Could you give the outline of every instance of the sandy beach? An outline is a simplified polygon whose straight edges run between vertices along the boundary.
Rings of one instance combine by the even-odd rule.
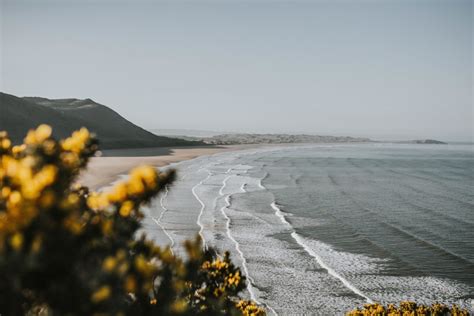
[[[139,165],[149,165],[157,167],[165,166],[169,164],[191,159],[201,156],[215,154],[220,152],[240,150],[255,147],[255,145],[229,145],[227,146],[192,147],[172,148],[154,148],[132,149],[108,150],[103,152],[101,157],[95,157],[91,159],[86,170],[80,176],[78,182],[95,190],[108,185],[118,179],[119,175],[127,174],[130,170]]]

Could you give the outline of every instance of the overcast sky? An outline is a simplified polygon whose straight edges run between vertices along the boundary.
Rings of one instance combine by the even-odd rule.
[[[295,132],[363,136],[378,138],[431,138],[466,141],[473,141],[473,1],[450,0],[298,1],[171,1],[77,1],[73,0],[51,1],[1,0],[1,91],[21,96],[39,96],[51,98],[91,98],[114,109],[133,122],[146,128],[176,128],[256,132]]]

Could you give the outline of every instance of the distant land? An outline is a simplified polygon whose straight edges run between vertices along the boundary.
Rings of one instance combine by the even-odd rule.
[[[213,131],[182,129],[152,129],[151,131],[159,135],[169,135],[173,137],[188,140],[201,141],[206,144],[213,145],[232,145],[255,144],[272,144],[295,143],[352,143],[371,142],[375,143],[380,142],[369,138],[344,136],[331,136],[323,135],[301,134],[288,134],[270,133],[266,134],[248,133],[221,133]],[[392,143],[415,144],[447,144],[444,142],[431,139],[424,140],[390,141]]]
[[[0,130],[6,130],[14,143],[21,143],[28,130],[44,123],[51,125],[55,137],[62,138],[69,136],[73,131],[85,126],[98,137],[102,149],[138,148],[159,147],[188,146],[203,145],[203,142],[160,136],[156,135],[132,123],[111,109],[90,99],[50,99],[38,97],[18,97],[0,92]]]
[[[423,140],[414,140],[409,142],[409,143],[420,144],[446,144],[448,143],[437,140],[430,139],[427,139]]]
[[[359,142],[370,142],[371,140],[367,138],[357,138],[345,136],[324,136],[300,134],[255,134],[237,133],[235,134],[226,134],[216,135],[209,137],[195,137],[174,135],[176,137],[180,137],[187,140],[197,140],[212,145],[231,145],[254,144],[272,144],[295,143],[336,143]]]
[[[150,129],[149,131],[157,135],[182,138],[184,136],[202,138],[206,137],[210,137],[223,134],[223,132],[214,131],[206,130],[184,129]]]

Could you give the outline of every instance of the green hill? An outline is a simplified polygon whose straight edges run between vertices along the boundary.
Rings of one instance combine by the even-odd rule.
[[[97,135],[102,149],[125,148],[164,147],[201,145],[202,142],[189,141],[155,135],[132,123],[111,109],[90,99],[51,99],[36,97],[18,97],[0,92],[0,130],[6,130],[14,143],[20,143],[29,129],[34,128],[43,123],[48,124],[52,126],[56,137],[63,138],[71,134],[71,132],[84,126]]]

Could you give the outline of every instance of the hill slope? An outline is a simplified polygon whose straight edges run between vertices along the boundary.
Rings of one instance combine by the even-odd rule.
[[[90,99],[81,100],[77,99],[50,99],[35,97],[29,97],[21,98],[0,92],[0,130],[6,130],[15,143],[21,142],[28,130],[44,123],[51,125],[54,131],[54,135],[61,138],[68,136],[71,132],[84,126],[97,135],[102,149],[119,148],[132,148],[200,145],[201,143],[159,136],[153,134],[130,122],[111,109]]]

